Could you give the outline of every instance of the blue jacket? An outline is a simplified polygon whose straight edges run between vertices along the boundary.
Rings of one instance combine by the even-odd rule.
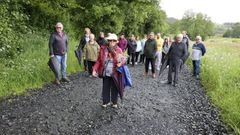
[[[205,52],[206,54],[206,49],[203,43],[199,43],[197,44],[193,44],[192,49],[192,60],[201,60],[201,57],[204,56]]]

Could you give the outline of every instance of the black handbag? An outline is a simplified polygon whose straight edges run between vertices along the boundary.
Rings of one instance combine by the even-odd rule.
[[[59,76],[60,66],[58,61],[56,57],[55,56],[50,58],[49,57],[48,65],[53,72],[54,72],[55,76]]]

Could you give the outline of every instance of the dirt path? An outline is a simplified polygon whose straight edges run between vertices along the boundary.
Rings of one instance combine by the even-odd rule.
[[[43,89],[30,92],[27,96],[16,97],[2,101],[0,104],[0,134],[44,135],[47,134],[75,134],[114,135],[144,134],[157,135],[200,134],[227,134],[226,128],[219,119],[218,112],[209,102],[199,82],[193,78],[186,67],[182,70],[180,77],[180,85],[176,88],[170,85],[159,83],[161,81],[166,79],[166,71],[161,79],[158,78],[154,79],[150,77],[144,78],[142,75],[144,66],[138,65],[134,68],[129,68],[131,72],[134,86],[131,90],[126,90],[124,99],[119,109],[108,108],[103,110],[101,107],[101,94],[102,80],[100,79],[87,77],[82,74],[75,74],[70,77],[72,83],[67,83],[60,86],[46,85]]]

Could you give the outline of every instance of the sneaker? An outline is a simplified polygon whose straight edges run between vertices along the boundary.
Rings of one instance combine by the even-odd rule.
[[[118,105],[117,104],[113,104],[112,107],[114,108],[118,108]]]
[[[154,78],[156,78],[156,74],[155,73],[151,76]]]
[[[57,79],[55,79],[53,83],[57,85],[60,85],[60,81]]]
[[[198,75],[196,75],[196,79],[199,80],[200,78],[200,76]]]
[[[176,87],[178,86],[178,83],[174,83],[173,86]]]
[[[62,78],[62,81],[65,82],[69,82],[71,81],[67,78]]]
[[[109,106],[111,104],[109,103],[107,104],[103,104],[102,107],[105,108]]]
[[[135,65],[138,65],[137,61],[136,63],[135,61]]]

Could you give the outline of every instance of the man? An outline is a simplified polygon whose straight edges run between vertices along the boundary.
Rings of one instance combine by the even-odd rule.
[[[143,75],[147,76],[148,75],[149,63],[151,63],[152,71],[152,77],[154,78],[156,77],[155,72],[155,58],[157,50],[157,43],[154,37],[154,33],[152,32],[151,31],[149,38],[145,43],[144,50],[144,54],[146,58],[145,67],[145,74]]]
[[[192,55],[193,71],[193,76],[196,76],[197,79],[199,79],[200,69],[200,61],[202,57],[206,53],[206,49],[203,43],[202,44],[202,40],[201,36],[196,36],[196,42],[197,43],[193,44],[192,49]]]
[[[140,63],[144,64],[145,59],[144,50],[145,43],[147,40],[147,34],[144,34],[144,37],[141,41],[142,50],[140,54]]]
[[[97,42],[101,48],[102,45],[106,45],[107,42],[104,37],[104,33],[102,31],[101,33],[100,31],[99,36],[97,40]]]
[[[127,39],[126,41],[124,34],[122,33],[120,36],[119,40],[118,45],[122,50],[124,53],[126,50],[128,41],[127,43]]]
[[[78,47],[79,49],[83,50],[83,49],[85,46],[88,41],[89,43],[90,38],[89,40],[89,37],[91,33],[90,29],[89,28],[85,28],[84,35],[81,39]],[[84,60],[84,70],[87,71],[87,63],[85,59]]]
[[[68,42],[68,38],[66,34],[63,31],[63,24],[59,22],[55,25],[56,31],[52,33],[50,38],[49,41],[49,51],[50,57],[56,57],[59,63],[60,63],[59,66],[61,66],[62,72],[62,80],[63,82],[67,82],[71,81],[67,78],[66,74],[66,70],[67,64],[66,66],[67,60]],[[58,85],[60,84],[60,75],[58,74],[59,75],[55,75],[55,79],[54,83]],[[60,71],[57,72],[60,73]]]
[[[161,33],[158,33],[157,36],[156,40],[157,42],[157,51],[156,55],[157,59],[156,61],[156,65],[158,72],[160,69],[161,61],[162,57],[162,53],[163,39],[161,37]]]
[[[183,38],[183,36],[182,34],[178,34],[176,38],[176,41],[172,43],[172,44],[169,51],[169,65],[168,80],[168,84],[172,84],[172,73],[174,72],[174,83],[173,85],[176,87],[178,84],[178,77],[181,65],[183,64],[183,62],[186,58],[188,53],[187,50],[187,46],[182,42]]]

